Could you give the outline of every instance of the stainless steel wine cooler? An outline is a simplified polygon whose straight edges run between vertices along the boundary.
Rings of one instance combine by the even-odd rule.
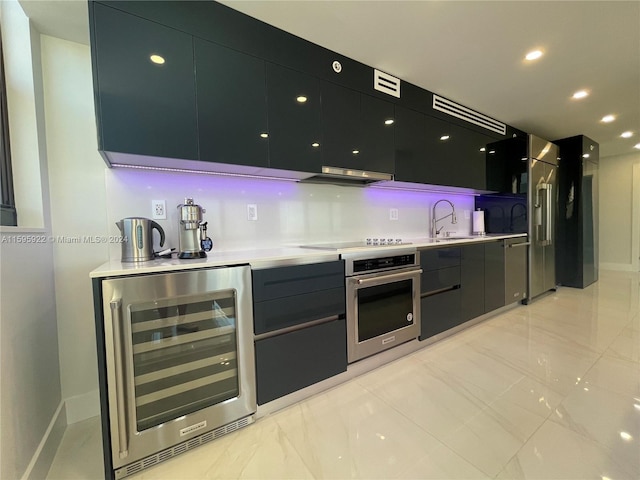
[[[110,464],[111,478],[123,478],[251,422],[256,409],[250,267],[239,266],[105,279],[100,284],[102,303],[103,363],[101,387],[104,438],[105,464]]]

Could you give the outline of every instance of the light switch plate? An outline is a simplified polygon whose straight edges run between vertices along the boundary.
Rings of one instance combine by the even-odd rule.
[[[389,213],[389,219],[392,221],[397,221],[399,217],[399,213],[397,208],[390,208]]]

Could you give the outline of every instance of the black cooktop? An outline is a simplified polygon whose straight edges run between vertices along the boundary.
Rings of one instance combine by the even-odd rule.
[[[302,248],[306,248],[315,249],[336,251],[345,249],[368,248],[376,248],[396,246],[411,245],[411,242],[406,242],[380,243],[370,243],[366,241],[349,241],[345,242],[339,242],[320,244],[301,245]]]

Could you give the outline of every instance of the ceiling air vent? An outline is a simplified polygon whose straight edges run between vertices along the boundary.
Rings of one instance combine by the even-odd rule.
[[[450,115],[464,120],[468,122],[485,128],[491,131],[504,135],[506,134],[506,125],[485,115],[481,114],[461,105],[434,94],[433,97],[433,109],[443,112]]]
[[[397,78],[380,71],[374,68],[374,89],[381,92],[388,94],[397,98],[400,98],[400,85],[401,81]]]

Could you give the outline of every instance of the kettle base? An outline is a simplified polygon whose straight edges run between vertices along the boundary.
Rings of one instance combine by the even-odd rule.
[[[191,259],[206,258],[207,254],[203,251],[198,251],[200,252],[181,252],[178,256],[179,259]]]

